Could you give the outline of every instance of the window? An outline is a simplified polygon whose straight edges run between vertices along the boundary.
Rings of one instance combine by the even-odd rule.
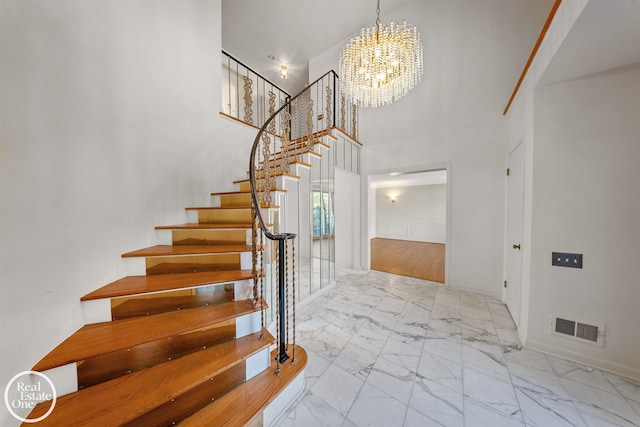
[[[332,208],[331,194],[328,192],[313,191],[313,203],[312,207],[313,211],[313,237],[318,238],[332,235],[334,227],[334,218]]]

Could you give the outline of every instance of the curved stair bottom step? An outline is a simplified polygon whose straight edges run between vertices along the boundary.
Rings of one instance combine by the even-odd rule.
[[[178,423],[182,427],[239,426],[272,426],[304,391],[305,387],[304,369],[307,363],[307,353],[301,346],[295,346],[296,362],[291,364],[291,359],[280,365],[280,375],[275,375],[275,364],[246,382],[237,387],[209,405],[196,412]],[[275,349],[271,354],[272,362],[276,355]]]
[[[227,342],[123,376],[110,380],[58,398],[54,410],[37,426],[56,426],[136,427],[165,426],[175,424],[213,402],[221,401],[224,394],[244,385],[259,373],[269,369],[270,347],[276,341],[267,330],[263,330],[264,337],[260,338],[260,332]],[[34,408],[28,418],[34,419],[43,415],[51,407],[51,402],[43,402]]]

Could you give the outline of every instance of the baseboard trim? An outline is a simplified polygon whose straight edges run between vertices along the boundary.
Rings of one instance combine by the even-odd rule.
[[[486,297],[490,297],[495,298],[501,301],[501,296],[500,294],[492,293],[487,291],[474,288],[453,285],[445,283],[444,285],[449,288],[455,290],[464,291],[474,293],[485,296]]]
[[[553,356],[568,360],[569,361],[581,364],[637,381],[640,381],[640,369],[635,368],[602,359],[589,356],[554,346],[530,339],[528,339],[525,347],[534,350]]]

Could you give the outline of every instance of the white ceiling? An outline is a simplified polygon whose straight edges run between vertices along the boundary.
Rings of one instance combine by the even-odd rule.
[[[539,84],[550,84],[573,79],[640,62],[640,0],[590,0],[558,51],[540,80]]]
[[[376,0],[222,0],[222,45],[224,50],[251,66],[255,70],[291,93],[296,93],[308,83],[308,60],[358,32],[364,26],[371,26],[375,21]],[[549,84],[576,78],[610,69],[640,62],[640,0],[590,0],[582,14],[540,80],[540,84]],[[404,20],[411,22],[411,17],[395,16],[393,12],[399,6],[413,0],[381,0],[381,21]],[[279,78],[280,66],[283,62],[289,68],[289,78],[285,80]],[[267,59],[272,54],[276,60]]]
[[[362,27],[374,25],[376,17],[376,0],[222,0],[222,43],[223,49],[293,95],[308,83],[308,61],[329,48],[357,33]],[[410,17],[394,16],[392,12],[397,6],[411,0],[381,0],[381,21],[386,22],[393,20],[399,21],[405,19],[410,23]],[[281,62],[288,66],[289,78],[285,80],[279,78]],[[273,55],[277,60],[268,60],[267,55]]]

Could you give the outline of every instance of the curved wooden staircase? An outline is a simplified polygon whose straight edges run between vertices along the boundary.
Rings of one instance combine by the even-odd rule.
[[[212,194],[216,206],[187,208],[188,214],[197,213],[197,220],[188,224],[156,227],[159,234],[164,234],[168,243],[127,253],[122,256],[132,274],[81,297],[86,325],[70,336],[32,368],[51,377],[59,391],[55,410],[38,426],[221,426],[262,425],[265,408],[264,423],[272,422],[304,388],[304,369],[307,357],[303,349],[297,346],[295,363],[283,363],[277,376],[271,362],[276,354],[270,350],[276,339],[262,326],[260,305],[254,303],[251,257],[251,196],[246,183],[241,183],[237,192]],[[43,402],[31,412],[29,419],[38,418],[50,408],[51,402]]]

